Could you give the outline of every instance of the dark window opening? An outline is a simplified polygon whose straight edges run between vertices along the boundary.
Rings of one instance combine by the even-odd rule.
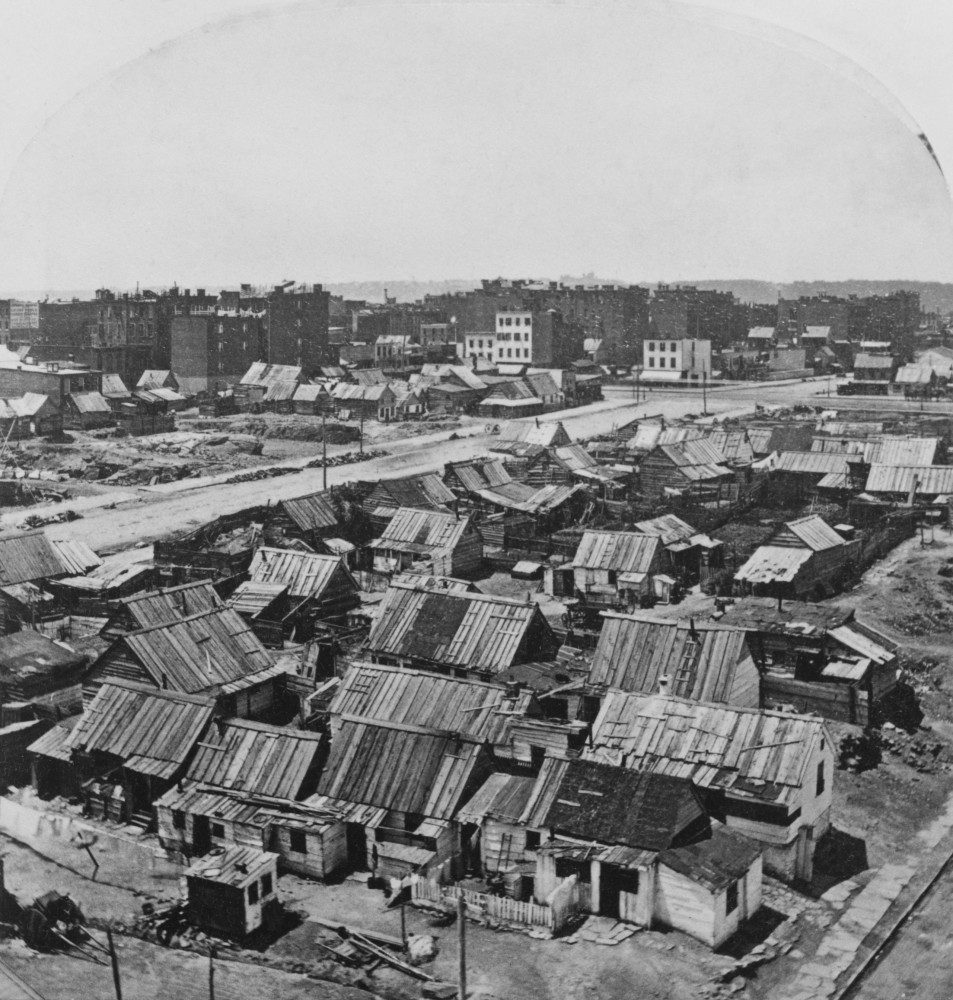
[[[297,853],[307,853],[307,840],[304,831],[294,829],[290,831],[290,851]]]
[[[249,904],[254,904],[258,902],[259,896],[259,892],[258,881],[251,883],[248,887],[248,898]]]
[[[534,851],[539,849],[540,843],[540,833],[535,831],[527,831],[525,845],[525,849],[529,851]]]
[[[270,895],[273,890],[273,882],[271,874],[266,874],[262,876],[261,883],[261,895],[264,897]]]
[[[210,833],[212,837],[220,838],[224,838],[225,834],[224,825],[219,823],[212,823],[210,827]]]
[[[545,747],[530,746],[531,763],[532,767],[537,768],[541,767],[545,758]]]
[[[823,762],[818,764],[817,773],[817,788],[816,793],[819,797],[824,791],[826,786],[824,768]]]
[[[727,887],[726,898],[726,915],[730,914],[736,910],[738,906],[738,883],[732,883]]]
[[[180,830],[185,829],[186,823],[184,810],[172,810],[172,823],[174,828]]]

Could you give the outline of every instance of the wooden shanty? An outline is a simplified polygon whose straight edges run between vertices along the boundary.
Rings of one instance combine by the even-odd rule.
[[[434,472],[391,479],[382,479],[375,483],[362,484],[364,493],[363,506],[373,530],[379,535],[400,508],[410,508],[449,512],[454,504],[455,496]]]
[[[772,424],[760,423],[749,424],[746,428],[748,437],[755,459],[761,459],[777,453],[806,451],[810,448],[814,425],[806,421],[786,421]]]
[[[120,680],[112,680],[102,685],[66,738],[65,746],[70,752],[72,765],[81,777],[85,807],[91,815],[148,827],[152,822],[152,803],[183,776],[197,746],[208,730],[215,711],[214,698],[167,691]]]
[[[322,878],[331,872],[322,866],[319,853],[299,849],[298,837],[290,832],[309,820],[309,812],[301,803],[316,791],[324,754],[324,739],[321,734],[235,719],[224,721],[219,718],[200,745],[182,781],[154,803],[160,841],[167,850],[186,857],[204,853],[212,847],[249,846],[277,851],[282,868]],[[311,823],[321,819],[310,814]]]
[[[164,586],[172,586],[196,580],[225,581],[240,577],[247,570],[254,552],[262,538],[262,527],[268,516],[268,508],[262,506],[219,517],[194,529],[155,542],[153,548],[157,579]]]
[[[468,799],[491,772],[491,755],[487,744],[461,734],[400,723],[383,723],[346,717],[334,734],[328,759],[319,782],[318,795],[307,801],[312,807],[335,811],[338,817],[334,824],[340,832],[337,841],[346,849],[349,868],[368,870],[379,876],[401,878],[416,872],[425,872],[461,856],[461,836],[454,818],[460,805]]]
[[[815,844],[830,826],[835,745],[824,721],[816,717],[694,702],[663,695],[633,694],[609,689],[592,729],[591,742],[584,751],[585,758],[641,771],[656,772],[691,779],[700,789],[710,814],[723,818],[728,828],[763,845],[765,869],[781,878],[811,880]]]
[[[343,624],[349,611],[360,604],[358,584],[339,556],[262,546],[256,551],[248,572],[249,579],[232,594],[232,603],[249,596],[250,589],[268,586],[273,597],[278,597],[278,587],[289,598],[282,608],[284,612],[280,619],[264,619],[276,627],[283,638],[303,641],[312,638],[317,623]],[[265,609],[260,606],[254,618]]]
[[[221,607],[222,602],[214,588],[208,581],[201,580],[172,587],[149,591],[122,598],[115,602],[112,613],[99,633],[107,638],[113,639],[123,634],[157,626]]]
[[[640,490],[646,497],[656,497],[669,493],[690,493],[716,497],[720,495],[722,489],[734,481],[735,475],[728,465],[728,459],[715,445],[704,439],[696,438],[678,443],[657,446],[641,460],[639,476]]]
[[[667,584],[656,579],[668,568],[665,550],[657,537],[629,532],[588,530],[583,533],[571,562],[546,569],[546,577],[550,593],[578,598],[591,607],[621,609],[638,607],[642,598],[655,593],[658,587],[667,600]]]
[[[579,910],[647,927],[666,926],[679,929],[716,948],[759,909],[761,900],[761,846],[711,823],[697,791],[690,780],[654,773],[641,773],[583,760],[546,758],[538,774],[496,773],[459,812],[464,831],[471,825],[479,828],[480,859],[485,871],[502,876],[504,884],[529,883],[515,888],[518,899],[525,893],[543,904],[566,879],[573,880]]]
[[[231,608],[221,607],[118,636],[84,677],[83,702],[89,705],[101,684],[114,679],[129,680],[164,690],[214,695],[223,714],[244,717],[268,717],[279,707],[286,673],[289,667],[276,663],[248,624]]]
[[[631,529],[638,533],[658,537],[667,554],[667,572],[686,586],[693,586],[699,582],[704,583],[711,571],[723,566],[723,542],[699,532],[674,514],[668,514],[634,524]]]
[[[334,491],[330,490],[312,493],[289,499],[279,500],[268,512],[264,529],[265,537],[271,545],[282,539],[298,539],[315,549],[325,539],[341,536],[342,529],[338,519],[338,513],[334,500]]]
[[[483,552],[482,538],[471,517],[442,511],[400,507],[396,510],[379,537],[371,541],[368,546],[374,572],[389,575],[413,569],[420,569],[428,573],[457,577],[471,575],[477,572],[482,564]]]
[[[761,673],[762,704],[766,707],[793,706],[798,712],[809,712],[837,721],[867,726],[875,721],[876,706],[894,690],[898,682],[898,645],[855,616],[854,610],[833,605],[748,597],[729,604],[719,622],[746,631],[749,646]]]
[[[0,587],[24,583],[41,585],[46,581],[85,573],[101,564],[102,560],[84,543],[72,540],[50,540],[41,530],[0,537]]]
[[[654,694],[660,691],[691,700],[753,708],[760,705],[760,684],[759,671],[748,644],[745,630],[709,622],[681,621],[654,618],[647,614],[622,615],[606,612],[587,681],[589,688],[598,691],[616,689],[632,693]]]
[[[191,921],[204,930],[240,941],[257,931],[275,926],[280,918],[281,905],[277,895],[277,854],[250,847],[237,846],[211,852],[193,862],[184,874],[186,880],[188,909]]]
[[[515,664],[551,658],[557,651],[558,641],[536,603],[457,591],[435,592],[401,582],[391,585],[380,604],[366,643],[366,654],[375,662],[434,670],[460,676],[490,679]]]
[[[56,720],[72,715],[82,709],[82,680],[90,658],[86,655],[31,628],[0,636],[0,707],[33,707],[33,713]]]
[[[793,599],[811,596],[825,596],[836,589],[846,576],[853,547],[818,515],[810,515],[787,523],[769,539],[768,543],[759,547],[737,571],[734,579],[744,593]]]

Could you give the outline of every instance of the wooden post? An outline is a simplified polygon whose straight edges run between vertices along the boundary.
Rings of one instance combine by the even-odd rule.
[[[4,858],[0,855],[0,921],[5,921],[5,879]]]
[[[466,969],[466,922],[467,904],[462,894],[458,897],[457,908],[458,940],[458,962],[459,1000],[466,1000],[467,992]]]
[[[106,931],[111,963],[116,996],[116,1000],[122,1000],[122,991],[120,977],[118,958],[116,952],[111,929],[107,927]]]
[[[400,908],[401,928],[401,939],[404,950],[406,951],[407,947],[406,916],[406,912],[405,914],[406,906],[402,904]]]
[[[214,1000],[215,996],[214,981],[214,960],[216,956],[216,951],[214,947],[211,947],[209,953],[209,1000]]]
[[[325,429],[326,425],[326,410],[322,405],[322,444],[323,464],[322,468],[323,474],[323,490],[327,492],[327,448],[326,433]]]

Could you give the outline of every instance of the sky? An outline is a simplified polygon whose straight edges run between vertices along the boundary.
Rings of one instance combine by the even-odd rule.
[[[953,208],[946,182],[919,137],[916,111],[864,69],[800,35],[745,20],[748,4],[735,2],[729,19],[674,3],[531,4],[437,3],[265,4],[196,0],[189,11],[169,0],[161,13],[178,10],[178,21],[144,21],[135,37],[107,18],[119,8],[92,0],[94,60],[69,62],[87,39],[47,25],[44,57],[65,64],[58,90],[46,92],[0,191],[0,294],[143,285],[234,286],[240,282],[385,280],[593,273],[627,281],[756,278],[776,281],[861,278],[953,280]]]

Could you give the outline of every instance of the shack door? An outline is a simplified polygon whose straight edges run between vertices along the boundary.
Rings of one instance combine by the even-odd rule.
[[[637,896],[639,889],[639,872],[635,870],[631,871],[603,865],[601,875],[599,891],[599,914],[618,919],[631,919],[631,915],[622,911],[624,908],[620,906],[620,894],[624,893]]]
[[[365,829],[361,823],[346,823],[346,837],[348,860],[350,867],[357,872],[367,870],[367,837]]]
[[[209,852],[211,844],[209,817],[202,815],[195,815],[193,819],[193,851],[196,856],[202,856]]]

